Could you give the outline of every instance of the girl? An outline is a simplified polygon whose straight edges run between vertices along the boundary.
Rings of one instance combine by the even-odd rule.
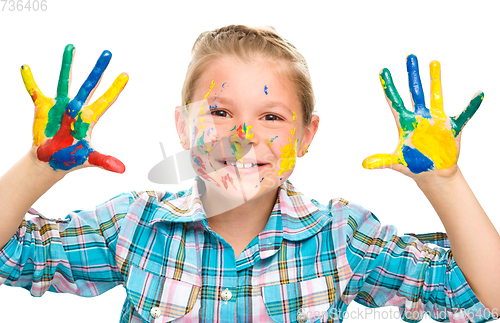
[[[293,46],[270,28],[251,28],[244,26],[229,26],[201,34],[195,43],[182,94],[185,105],[175,108],[176,126],[183,148],[189,150],[191,163],[198,176],[189,190],[177,192],[133,192],[121,194],[89,211],[72,211],[65,220],[51,220],[30,209],[37,217],[29,222],[23,219],[24,214],[41,195],[70,171],[94,165],[120,174],[126,169],[118,159],[96,152],[90,143],[91,130],[102,114],[111,106],[127,83],[128,76],[122,73],[104,95],[92,104],[86,106],[110,59],[110,53],[105,51],[75,98],[67,98],[74,47],[69,44],[65,49],[56,99],[45,98],[34,81],[28,66],[22,66],[21,74],[36,107],[32,149],[0,179],[0,283],[27,288],[37,297],[47,291],[72,293],[83,296],[96,296],[120,284],[125,285],[127,296],[121,315],[121,322],[340,322],[349,303],[353,300],[370,307],[397,305],[406,321],[420,321],[425,312],[437,320],[481,322],[492,319],[500,302],[495,269],[499,264],[500,237],[468,187],[457,165],[461,130],[480,105],[483,95],[478,92],[463,113],[456,117],[446,117],[442,108],[439,63],[431,63],[432,92],[431,109],[425,107],[416,56],[408,55],[407,66],[415,112],[405,109],[388,71],[384,69],[379,76],[399,129],[400,141],[395,153],[373,155],[362,162],[365,168],[390,167],[414,179],[437,211],[448,233],[450,244],[445,234],[397,236],[394,226],[382,226],[374,215],[360,206],[342,199],[324,205],[300,193],[288,180],[295,167],[296,158],[305,155],[318,129],[319,117],[313,114],[314,98],[306,62]],[[486,245],[474,238],[480,235],[490,242]],[[425,242],[434,242],[440,246],[432,248]]]

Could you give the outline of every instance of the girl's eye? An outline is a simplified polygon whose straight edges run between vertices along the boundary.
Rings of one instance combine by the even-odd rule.
[[[226,111],[222,110],[213,110],[212,112],[211,110],[211,115],[224,118],[224,117],[228,117],[229,115]]]
[[[269,114],[265,116],[264,115],[264,119],[268,121],[276,121],[283,120],[283,119],[273,114]]]

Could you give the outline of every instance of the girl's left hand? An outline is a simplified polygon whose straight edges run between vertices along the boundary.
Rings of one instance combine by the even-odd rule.
[[[430,66],[431,82],[431,94],[430,111],[426,106],[419,73],[418,62],[416,56],[412,54],[407,57],[407,68],[411,95],[414,108],[414,112],[407,110],[393,83],[390,71],[384,68],[380,73],[380,79],[388,103],[395,118],[399,134],[399,143],[394,153],[390,154],[375,154],[363,160],[363,167],[368,169],[383,168],[391,168],[417,180],[429,176],[437,176],[445,178],[451,178],[458,172],[457,163],[459,154],[461,133],[464,126],[477,110],[484,99],[484,92],[477,92],[468,105],[457,117],[446,117],[443,108],[443,99],[441,93],[440,64],[436,61],[431,62]]]

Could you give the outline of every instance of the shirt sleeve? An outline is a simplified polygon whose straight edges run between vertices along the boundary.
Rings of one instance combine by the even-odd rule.
[[[346,297],[368,307],[376,307],[393,305],[399,307],[400,317],[406,322],[418,322],[427,316],[438,321],[465,322],[485,322],[493,319],[493,315],[476,297],[454,259],[445,233],[434,233],[422,235],[409,234],[398,237],[395,226],[382,226],[374,214],[358,205],[351,203],[346,207],[348,216],[346,229],[346,256],[353,275],[346,289]]]
[[[48,219],[32,209],[28,212],[36,216],[28,221],[25,217],[13,237],[0,251],[0,284],[25,288],[34,296],[41,296],[47,291],[63,293],[70,293],[87,297],[96,296],[114,287],[123,283],[123,276],[115,260],[116,241],[120,230],[120,223],[127,213],[131,199],[131,194],[124,193],[98,206],[92,211],[74,211],[69,213],[65,219]]]

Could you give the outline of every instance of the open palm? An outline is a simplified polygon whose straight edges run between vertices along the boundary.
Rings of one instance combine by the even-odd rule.
[[[116,158],[99,153],[93,149],[90,140],[92,129],[96,122],[115,101],[128,81],[128,75],[124,73],[119,75],[109,89],[97,100],[93,104],[86,106],[98,84],[111,58],[111,53],[105,50],[99,58],[95,66],[75,97],[70,100],[68,93],[71,80],[71,70],[75,48],[70,43],[64,50],[62,65],[57,90],[56,98],[48,98],[40,90],[34,80],[29,66],[25,65],[21,66],[21,72],[24,83],[35,104],[35,117],[33,127],[33,146],[36,150],[36,156],[40,161],[48,163],[55,170],[71,171],[77,167],[98,166],[110,171],[122,173],[126,170],[124,164]]]
[[[397,123],[399,135],[399,142],[394,154],[375,154],[363,160],[363,167],[370,169],[390,167],[411,177],[426,172],[439,172],[447,176],[454,171],[459,155],[461,131],[465,125],[478,109],[484,97],[483,92],[477,92],[472,99],[467,107],[456,117],[447,117],[443,109],[443,101],[441,90],[440,63],[436,61],[431,62],[430,66],[431,82],[431,90],[430,111],[426,106],[419,73],[418,62],[416,56],[412,54],[407,57],[407,67],[410,90],[414,111],[407,110],[395,87],[389,70],[384,68],[380,73],[380,79],[388,103]]]

